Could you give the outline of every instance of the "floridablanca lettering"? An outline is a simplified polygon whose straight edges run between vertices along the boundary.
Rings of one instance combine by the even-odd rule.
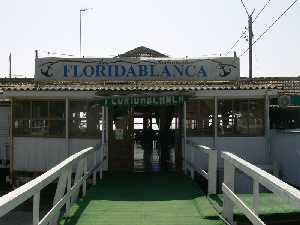
[[[65,78],[71,78],[69,77],[78,78],[82,77],[93,78],[116,78],[127,77],[131,78],[148,77],[161,77],[165,78],[182,77],[207,77],[207,69],[205,66],[196,64],[156,65],[150,65],[144,64],[136,65],[102,64],[67,64],[63,65],[64,75]]]

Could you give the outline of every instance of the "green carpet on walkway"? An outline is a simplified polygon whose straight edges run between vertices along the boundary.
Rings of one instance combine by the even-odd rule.
[[[210,204],[206,197],[197,184],[182,175],[174,173],[165,173],[141,174],[137,173],[135,174],[106,174],[103,180],[93,187],[89,189],[85,198],[81,200],[72,207],[68,218],[63,218],[60,222],[61,225],[131,225],[225,225]]]

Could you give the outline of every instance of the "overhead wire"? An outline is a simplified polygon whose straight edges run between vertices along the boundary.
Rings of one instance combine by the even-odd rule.
[[[263,7],[256,16],[253,21],[254,24],[255,22],[261,14],[266,8],[269,4],[270,4],[271,0],[268,0]]]
[[[245,31],[247,30],[243,31],[239,38],[237,40],[233,45],[226,53],[225,55],[228,55],[232,50],[233,49],[235,48],[242,38],[243,38],[247,31]],[[253,21],[254,24],[255,22],[262,13],[267,7],[270,4],[271,0],[267,0],[267,2],[265,4],[256,16]],[[248,16],[249,16],[248,10],[247,10],[243,1],[241,0],[242,3],[244,8],[245,9]]]
[[[256,44],[273,26],[289,11],[297,2],[299,0],[295,0],[280,16],[270,25],[269,26],[258,38],[254,41],[252,45]],[[239,57],[243,56],[248,50],[249,52],[249,48],[247,48]]]

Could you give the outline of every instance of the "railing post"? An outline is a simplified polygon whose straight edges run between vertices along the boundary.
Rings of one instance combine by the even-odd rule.
[[[191,177],[193,181],[195,176],[194,165],[194,152],[195,152],[192,146],[190,146],[191,148],[190,152],[191,150],[191,162],[190,167]]]
[[[257,216],[259,213],[259,208],[260,204],[259,195],[259,182],[255,180],[253,180],[253,210]]]
[[[85,156],[84,160],[83,164],[84,163],[83,171],[83,175],[84,177],[87,173],[87,156]],[[83,187],[82,192],[83,198],[86,194],[86,179],[84,179],[83,182]]]
[[[82,170],[83,163],[83,159],[80,159],[77,164],[76,172],[74,181],[74,185],[77,184],[77,183],[80,179],[81,178],[83,169]],[[77,200],[80,188],[80,185],[74,192],[74,193],[71,198],[71,202],[72,204]]]
[[[56,205],[63,196],[66,188],[67,176],[68,176],[67,172],[68,170],[66,169],[62,171],[60,176],[59,179],[57,186],[56,191],[53,202],[53,206]],[[53,218],[50,218],[50,224],[52,225],[57,224],[57,222],[59,218],[59,210],[57,210],[54,214]]]
[[[67,195],[71,190],[71,181],[72,171],[72,167],[71,165],[68,171],[67,184]],[[69,211],[71,203],[71,200],[72,196],[71,195],[69,199],[67,199],[66,204],[66,210],[65,214],[67,214]]]
[[[216,194],[217,192],[217,150],[212,150],[212,148],[209,152],[208,159],[208,194]]]
[[[38,192],[35,194],[34,193],[33,202],[33,225],[39,225],[39,217],[40,201],[40,191]]]
[[[93,181],[92,180],[93,185],[96,185],[97,181],[96,180],[97,170],[96,167],[93,173],[93,177],[92,179]],[[97,164],[97,151],[94,151],[94,168]]]
[[[224,159],[224,184],[234,192],[234,185],[235,173],[235,169],[234,167],[228,160]],[[223,214],[230,224],[233,224],[233,212],[234,204],[231,200],[230,198],[225,195],[224,194],[223,210]]]

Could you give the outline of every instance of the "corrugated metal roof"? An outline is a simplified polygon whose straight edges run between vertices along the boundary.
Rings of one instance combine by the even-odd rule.
[[[51,82],[38,82],[30,78],[24,79],[16,78],[10,79],[4,78],[6,79],[0,79],[0,89],[3,91],[102,91],[100,90],[109,91],[186,91],[209,90],[256,90],[273,89],[285,94],[300,95],[300,78],[255,78],[251,80],[243,78],[237,81],[134,81],[120,82],[112,81],[90,82],[69,81]]]

